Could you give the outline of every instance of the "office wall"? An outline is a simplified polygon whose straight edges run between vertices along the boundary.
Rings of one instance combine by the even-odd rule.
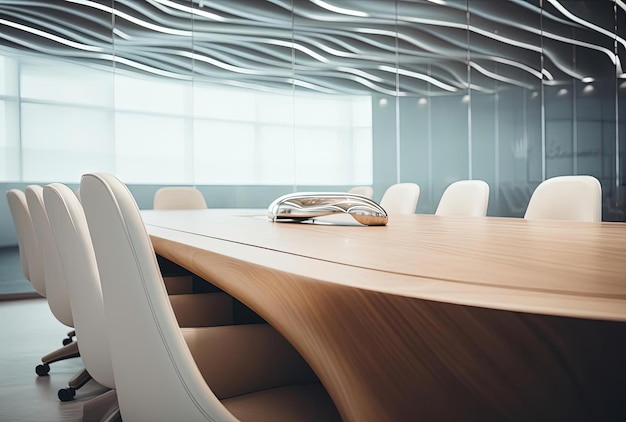
[[[626,221],[624,176],[624,153],[626,149],[626,127],[625,90],[620,90],[617,102],[615,89],[596,84],[592,94],[581,93],[584,87],[577,87],[578,92],[558,93],[563,87],[545,89],[544,102],[527,89],[509,89],[496,95],[474,94],[471,103],[465,103],[461,97],[430,98],[426,104],[412,98],[391,99],[385,106],[380,106],[380,98],[374,101],[375,186],[379,192],[395,180],[399,173],[399,181],[416,181],[422,189],[417,212],[433,213],[443,192],[450,182],[466,178],[483,179],[491,186],[488,215],[522,217],[533,189],[545,178],[562,175],[589,174],[599,178],[603,188],[603,219],[609,221]]]

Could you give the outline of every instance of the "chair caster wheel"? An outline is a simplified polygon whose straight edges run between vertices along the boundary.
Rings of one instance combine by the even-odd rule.
[[[58,396],[59,400],[63,402],[71,401],[75,398],[76,392],[74,388],[68,387],[69,388],[60,389],[58,392]]]
[[[41,364],[36,366],[35,370],[36,370],[37,375],[41,376],[48,375],[48,374],[50,370],[50,366],[46,363],[45,364]]]
[[[63,345],[64,346],[65,346],[73,342],[73,340],[72,339],[68,337],[68,338],[63,339],[62,343]]]

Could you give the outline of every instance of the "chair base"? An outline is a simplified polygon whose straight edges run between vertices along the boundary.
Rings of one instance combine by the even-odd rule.
[[[42,364],[37,366],[35,370],[36,370],[37,375],[42,376],[48,375],[50,369],[49,364],[59,361],[71,358],[79,357],[80,355],[77,342],[72,342],[46,355],[41,358]]]

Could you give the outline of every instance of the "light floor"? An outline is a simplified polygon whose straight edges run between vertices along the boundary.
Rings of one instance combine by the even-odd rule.
[[[82,420],[82,405],[87,400],[107,390],[103,387],[92,381],[77,391],[75,401],[61,403],[57,397],[58,390],[67,386],[68,380],[83,369],[82,361],[78,358],[52,363],[49,376],[37,376],[34,369],[41,361],[42,356],[62,346],[62,340],[70,329],[59,323],[52,314],[45,299],[24,299],[22,300],[4,300],[0,302],[0,422],[77,422]]]

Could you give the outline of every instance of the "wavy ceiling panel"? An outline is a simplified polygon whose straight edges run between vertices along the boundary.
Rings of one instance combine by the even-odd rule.
[[[65,59],[127,70],[181,79],[195,79],[267,90],[291,88],[293,84],[302,89],[333,93],[378,93],[392,95],[442,95],[464,93],[468,88],[487,93],[510,86],[536,87],[542,82],[551,85],[568,84],[572,81],[612,80],[625,77],[620,59],[626,57],[626,6],[622,0],[569,1],[547,0],[539,8],[539,0],[443,0],[401,1],[379,0],[149,0],[1,0],[0,5],[0,48],[61,57]]]

